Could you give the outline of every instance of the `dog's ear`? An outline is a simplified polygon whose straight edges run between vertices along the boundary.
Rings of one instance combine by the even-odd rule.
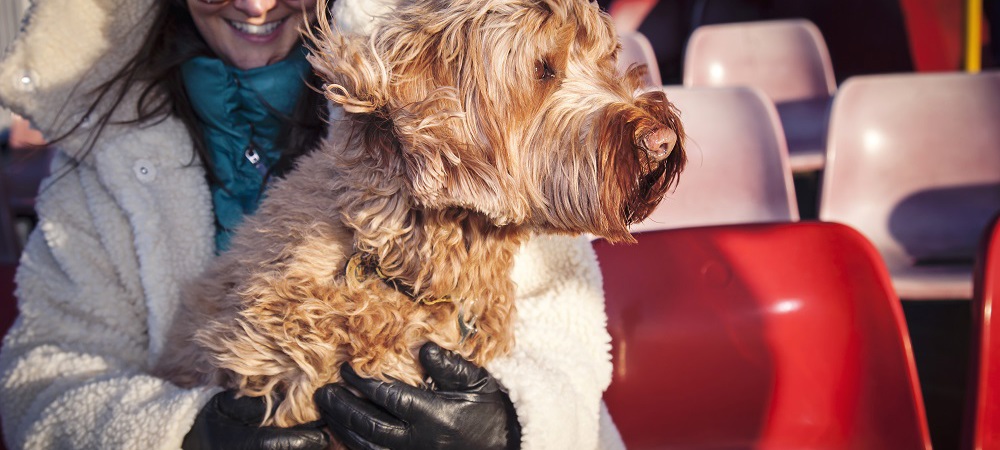
[[[483,213],[498,224],[521,222],[528,212],[525,200],[518,200],[510,169],[510,155],[504,154],[506,147],[492,122],[477,123],[472,116],[497,117],[496,113],[476,113],[469,104],[469,88],[460,84],[468,81],[462,74],[484,74],[476,58],[466,58],[466,28],[463,21],[428,18],[425,11],[405,8],[396,11],[393,20],[407,26],[375,27],[370,37],[339,32],[335,26],[321,26],[318,36],[310,36],[314,49],[311,63],[327,82],[325,93],[328,99],[340,105],[348,112],[376,117],[370,130],[383,138],[366,140],[370,150],[386,157],[401,157],[412,197],[421,207],[439,209],[458,207]],[[329,23],[321,17],[320,24]]]
[[[411,103],[394,111],[392,119],[397,138],[401,147],[412,195],[421,206],[434,209],[461,208],[475,211],[485,215],[498,225],[522,222],[527,214],[527,200],[519,197],[521,190],[515,188],[515,181],[508,171],[508,155],[500,154],[504,146],[474,141],[483,135],[474,131],[475,124],[469,123],[469,112],[463,112],[458,90],[453,88],[439,88],[425,99]]]
[[[364,35],[343,33],[323,18],[319,18],[320,28],[318,32],[309,31],[309,41],[312,48],[308,60],[326,83],[324,87],[325,95],[329,100],[340,105],[349,113],[369,113],[377,110],[386,104],[389,92],[388,84],[389,76],[388,69],[377,56],[370,38]]]

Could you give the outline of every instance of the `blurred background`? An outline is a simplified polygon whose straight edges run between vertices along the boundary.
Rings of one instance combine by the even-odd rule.
[[[664,84],[680,84],[683,71],[683,57],[687,41],[694,29],[701,25],[792,18],[805,18],[815,23],[825,37],[838,83],[853,75],[908,71],[949,71],[963,69],[966,2],[959,0],[599,0],[599,4],[615,16],[620,30],[637,29],[652,42]],[[1000,2],[993,0],[982,1],[984,21],[981,37],[983,67],[995,67],[997,49],[991,48],[988,16],[1000,13]]]
[[[993,72],[1000,62],[1000,46],[992,45],[991,35],[1000,36],[1000,0],[599,0],[600,5],[610,12],[621,34],[646,39],[629,58],[655,66],[650,85],[661,85],[680,108],[693,140],[701,143],[682,179],[675,198],[666,200],[684,211],[664,206],[661,217],[636,228],[643,232],[712,223],[738,223],[748,221],[831,221],[847,223],[863,232],[879,248],[892,274],[911,340],[933,445],[939,449],[971,448],[967,404],[976,359],[970,355],[982,304],[972,300],[971,273],[976,243],[1000,208],[1000,171],[994,155],[974,159],[990,166],[981,178],[940,156],[966,150],[965,137],[988,140],[979,151],[984,155],[1000,154],[998,138],[979,136],[980,131],[1000,127],[994,106],[1000,99],[996,78],[986,81],[974,74]],[[744,183],[742,174],[758,164],[744,161],[727,173],[712,156],[733,162],[735,155],[721,156],[730,148],[743,147],[738,153],[745,156],[748,146],[738,141],[751,135],[743,128],[724,142],[715,142],[731,130],[727,124],[747,120],[735,118],[734,103],[709,111],[710,88],[751,86],[777,114],[778,151],[788,160],[774,166],[791,172],[790,193],[771,197],[780,204],[789,195],[793,204],[772,215],[719,218],[720,209],[729,214],[750,203],[767,203],[743,194],[761,187],[761,179]],[[946,261],[947,271],[966,265],[966,293],[933,291],[929,283],[911,289],[903,272]],[[923,145],[892,137],[882,145],[890,127],[923,141],[954,129],[942,124],[952,119],[969,123],[959,138]],[[917,255],[921,245],[948,247],[949,235],[963,235],[966,249],[932,262]],[[982,81],[983,89],[960,93],[938,84],[937,75]],[[879,188],[879,184],[905,185],[916,179],[934,180],[899,197]],[[883,175],[845,177],[845,173],[877,164]],[[944,205],[974,204],[985,198],[975,213],[957,212]],[[902,156],[891,165],[882,165],[876,159],[890,150]],[[892,212],[881,217],[871,197],[884,198]],[[850,157],[850,133],[855,133],[862,158]],[[934,95],[936,104],[920,106],[905,99]],[[907,217],[907,204],[938,205]],[[949,178],[937,170],[946,166],[969,177]],[[807,34],[812,42],[796,49],[789,42]],[[980,107],[972,107],[963,97],[984,95]],[[856,185],[849,196],[842,196],[844,183]],[[907,112],[927,108],[921,120]],[[835,152],[839,158],[836,175],[830,166]],[[859,117],[853,131],[846,130],[852,117]],[[936,148],[936,153],[921,153],[918,147]],[[695,195],[684,188],[694,186],[704,195]],[[973,179],[991,180],[973,188]],[[725,204],[711,211],[705,204]],[[919,229],[919,239],[905,229]],[[800,87],[813,77],[811,89]],[[991,117],[981,121],[964,115]],[[900,252],[905,262],[893,263]],[[902,243],[903,252],[889,249]],[[735,183],[739,189],[727,189],[724,185]],[[705,180],[694,170],[705,169]],[[925,201],[941,193],[940,201]],[[932,222],[941,228],[930,233]]]

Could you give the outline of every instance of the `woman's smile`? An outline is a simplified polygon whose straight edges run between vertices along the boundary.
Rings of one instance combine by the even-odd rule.
[[[199,32],[216,55],[229,65],[245,70],[269,65],[284,59],[300,41],[299,29],[314,17],[315,0],[232,0],[221,3],[208,3],[198,0],[187,0],[188,8]]]
[[[240,22],[227,19],[225,21],[238,32],[258,37],[264,37],[272,35],[281,25],[285,23],[287,18],[259,25],[244,22]]]

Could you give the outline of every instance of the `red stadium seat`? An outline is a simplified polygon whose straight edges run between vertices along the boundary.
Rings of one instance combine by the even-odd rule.
[[[604,398],[629,449],[675,448],[686,449],[930,449],[930,443],[920,390],[902,311],[876,250],[858,233],[844,225],[812,222],[691,228],[640,233],[634,246],[593,242],[603,274],[613,346],[614,378]]]
[[[773,104],[758,89],[747,87],[694,88],[669,86],[662,88],[669,98],[680,110],[684,126],[688,163],[675,190],[671,191],[648,218],[632,227],[633,232],[694,226],[757,222],[797,221],[799,217],[785,142]]]
[[[975,293],[973,299],[973,342],[971,380],[968,393],[969,402],[966,414],[966,448],[977,450],[1000,449],[1000,347],[1000,343],[994,341],[1000,338],[1000,321],[993,320],[992,313],[993,300],[1000,300],[1000,227],[1000,217],[997,218],[983,240],[976,266],[975,277]]]
[[[724,86],[745,85],[759,87],[777,106],[787,141],[792,169],[797,172],[812,172],[824,167],[825,136],[830,98],[836,89],[836,83],[827,47],[821,33],[813,23],[803,19],[779,20],[729,23],[699,26],[691,35],[686,46],[683,82],[685,86]]]
[[[891,274],[898,296],[905,300],[969,300],[972,296],[972,268],[979,238],[1000,208],[1000,113],[1000,72],[975,74],[957,73],[875,75],[852,77],[840,87],[832,108],[829,134],[827,167],[823,175],[819,208],[819,219],[844,223],[862,232],[879,249]]]

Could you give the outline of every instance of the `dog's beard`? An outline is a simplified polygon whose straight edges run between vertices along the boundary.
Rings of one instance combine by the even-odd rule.
[[[534,228],[551,232],[570,233],[591,233],[615,242],[633,242],[628,226],[644,219],[653,211],[676,180],[685,163],[682,139],[678,139],[669,155],[661,160],[655,158],[640,145],[650,134],[665,128],[682,137],[683,132],[676,112],[663,93],[658,91],[642,95],[633,102],[615,102],[603,108],[587,111],[556,103],[532,135],[524,166],[532,178],[540,195],[533,208],[529,225]]]
[[[663,93],[659,91],[652,91],[639,96],[634,106],[607,108],[598,123],[603,124],[598,139],[602,157],[598,159],[598,173],[610,177],[601,183],[601,205],[608,226],[600,233],[610,241],[634,241],[628,232],[628,227],[648,217],[677,180],[686,160],[683,144],[683,131],[678,115]],[[667,158],[659,161],[653,160],[640,144],[647,134],[660,127],[667,127],[679,137]]]

